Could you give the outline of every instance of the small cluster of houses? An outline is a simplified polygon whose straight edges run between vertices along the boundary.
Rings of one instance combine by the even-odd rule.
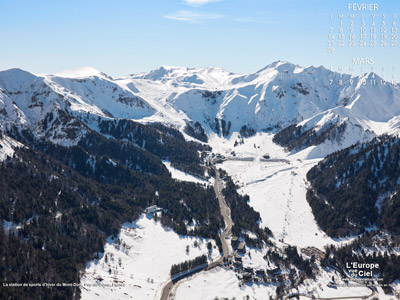
[[[282,273],[280,267],[276,267],[269,269],[257,268],[253,268],[249,266],[243,267],[243,257],[246,253],[246,246],[244,241],[240,241],[237,237],[232,237],[231,241],[231,245],[234,250],[236,250],[232,260],[230,260],[230,264],[234,266],[233,267],[239,274],[239,278],[243,280],[243,282],[256,282],[261,283],[266,282],[264,283],[274,282],[280,278],[278,278]]]
[[[239,274],[239,278],[243,280],[243,282],[250,282],[267,283],[274,282],[279,279],[277,277],[281,275],[281,271],[279,267],[277,267],[270,269],[257,268],[253,268],[249,266],[244,267],[242,263],[242,256],[234,255],[233,265],[235,269]]]
[[[216,154],[212,153],[212,160],[214,164],[222,163],[225,159],[226,161],[226,157],[223,155],[219,154],[219,153],[215,155]]]

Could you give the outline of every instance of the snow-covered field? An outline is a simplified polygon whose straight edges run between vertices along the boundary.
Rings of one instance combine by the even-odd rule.
[[[341,297],[364,296],[371,295],[372,291],[368,288],[364,286],[356,286],[357,284],[351,281],[347,282],[343,281],[339,275],[335,271],[329,270],[322,270],[318,276],[317,282],[308,279],[301,285],[295,290],[292,290],[291,293],[300,293],[308,295],[313,295],[316,297],[326,298],[333,297]],[[332,287],[328,287],[329,282],[331,282],[333,277],[336,286]],[[305,297],[301,297],[301,299],[310,299]]]
[[[231,270],[227,270],[221,267],[216,268],[199,274],[194,276],[189,280],[185,280],[181,282],[176,290],[175,299],[178,300],[185,300],[189,299],[194,300],[214,300],[216,296],[220,299],[224,297],[231,299],[235,297],[235,299],[246,299],[246,295],[250,297],[249,299],[269,299],[269,296],[275,296],[276,284],[267,285],[269,286],[254,283],[252,284],[245,284],[240,287],[239,285],[240,281],[237,277],[235,272]]]
[[[89,262],[84,275],[81,280],[82,300],[103,299],[136,299],[141,300],[158,298],[163,285],[168,279],[171,265],[208,253],[207,244],[208,240],[192,237],[182,236],[154,221],[150,216],[143,215],[133,223],[125,223],[116,239],[109,238],[105,246],[105,250],[100,259]],[[218,250],[212,249],[211,260],[219,256]]]

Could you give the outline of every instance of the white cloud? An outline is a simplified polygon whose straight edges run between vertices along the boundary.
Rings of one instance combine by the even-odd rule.
[[[222,1],[220,0],[183,0],[185,4],[191,5],[194,6],[198,6],[203,5],[208,3]]]
[[[191,11],[182,10],[172,15],[166,15],[165,18],[166,18],[178,21],[184,21],[194,23],[201,23],[205,21],[210,20],[219,19],[223,17],[224,16],[220,14],[206,13],[191,12]]]

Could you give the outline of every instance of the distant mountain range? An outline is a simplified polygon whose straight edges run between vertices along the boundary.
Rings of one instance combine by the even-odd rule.
[[[47,138],[54,143],[65,145],[77,144],[85,129],[76,127],[75,122],[67,123],[58,122],[60,111],[78,119],[91,129],[98,130],[100,120],[121,119],[132,119],[145,124],[159,122],[172,126],[185,133],[202,132],[203,136],[212,132],[224,136],[241,131],[270,131],[277,132],[292,125],[292,130],[285,131],[285,137],[276,141],[293,149],[324,143],[328,139],[334,139],[340,148],[352,145],[359,140],[365,141],[384,133],[397,133],[400,119],[400,86],[387,83],[381,86],[381,79],[372,72],[358,77],[336,73],[322,67],[305,68],[289,63],[277,61],[256,72],[249,74],[234,74],[219,68],[208,68],[162,67],[149,72],[114,78],[92,68],[81,68],[50,75],[37,75],[18,69],[12,69],[0,72],[0,127],[4,133],[11,129],[28,129],[38,136]],[[327,155],[327,150],[314,154],[318,156]],[[311,131],[315,138],[305,139],[304,134],[310,136]],[[190,127],[197,130],[186,130]]]

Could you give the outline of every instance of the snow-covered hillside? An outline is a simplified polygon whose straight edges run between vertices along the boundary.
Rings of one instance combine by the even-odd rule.
[[[14,153],[14,149],[18,147],[23,147],[23,145],[17,141],[7,136],[1,135],[0,136],[0,163],[9,157],[12,157]]]
[[[98,260],[89,262],[81,283],[83,287],[81,299],[87,300],[104,299],[108,297],[115,299],[132,299],[157,299],[163,285],[169,278],[169,274],[172,264],[177,264],[204,254],[209,256],[211,260],[219,256],[218,250],[214,249],[210,254],[206,245],[208,240],[178,235],[171,230],[162,226],[159,222],[155,222],[150,215],[143,215],[133,223],[125,223],[118,237],[110,237],[105,247],[105,251]],[[215,242],[211,241],[214,247]]]
[[[184,172],[173,167],[170,162],[166,161],[163,161],[164,165],[166,166],[168,170],[171,174],[171,177],[181,181],[185,181],[197,183],[205,185],[207,185],[210,183],[209,182],[203,179]]]

